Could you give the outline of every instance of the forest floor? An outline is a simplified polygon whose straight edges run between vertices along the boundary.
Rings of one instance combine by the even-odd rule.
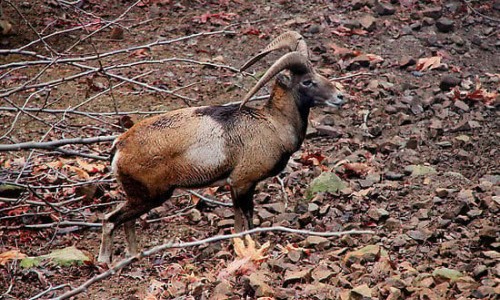
[[[349,98],[341,109],[315,108],[311,115],[307,137],[300,151],[295,153],[283,173],[259,184],[254,200],[256,227],[282,226],[313,231],[370,230],[374,233],[328,238],[272,231],[252,236],[259,245],[270,243],[255,260],[235,252],[235,244],[228,240],[192,247],[170,249],[136,261],[110,277],[96,282],[74,299],[492,299],[500,294],[500,112],[500,1],[387,1],[377,4],[372,0],[334,1],[193,1],[145,0],[138,2],[84,0],[79,8],[46,1],[3,1],[3,13],[13,26],[11,33],[0,36],[0,95],[0,132],[3,144],[120,134],[120,124],[135,122],[147,116],[134,111],[161,111],[193,105],[222,104],[239,100],[255,80],[234,71],[279,34],[291,29],[302,33],[311,51],[311,60],[319,72],[331,78],[355,75],[339,81]],[[32,187],[19,193],[0,189],[0,299],[52,298],[107,270],[107,266],[95,262],[100,242],[100,219],[124,196],[110,176],[108,161],[33,149],[0,153],[0,183]],[[233,216],[231,207],[214,206],[185,191],[178,191],[174,198],[142,217],[137,227],[141,248],[149,248],[171,240],[189,242],[232,232]],[[130,48],[118,54],[79,62],[95,67],[174,58],[178,61],[154,61],[108,70],[116,77],[97,72],[71,80],[70,75],[85,70],[56,60],[49,65],[2,66],[44,59],[27,55],[1,53],[1,49],[15,49],[39,38],[34,31],[44,35],[82,25],[89,29],[65,33],[24,48],[48,57],[85,57]],[[7,254],[38,256],[73,245],[89,257],[83,265],[62,266],[51,262],[24,268]],[[307,193],[312,181],[322,173],[335,174],[344,184],[337,192]],[[110,142],[87,145],[70,145],[63,149],[106,157]],[[230,204],[230,196],[225,188],[198,189],[198,193]],[[65,110],[77,107],[86,113],[29,112],[21,114],[4,108],[13,107]],[[114,262],[124,258],[125,245],[122,230],[116,232]],[[259,75],[282,53],[273,53],[249,70]],[[57,86],[34,85],[61,78],[67,79]],[[167,39],[173,42],[143,48],[131,48]],[[227,32],[180,39],[173,39],[220,30]],[[175,90],[183,99],[151,88]],[[95,225],[64,224],[59,221],[77,221]],[[138,79],[128,81],[116,76]],[[119,116],[113,112],[131,112]]]

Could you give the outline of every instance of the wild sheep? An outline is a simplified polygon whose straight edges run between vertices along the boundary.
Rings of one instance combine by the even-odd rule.
[[[235,230],[239,232],[253,227],[253,197],[255,186],[259,181],[278,174],[283,170],[292,154],[300,148],[305,136],[310,108],[316,104],[339,106],[343,104],[342,95],[329,80],[315,72],[307,56],[307,46],[299,34],[286,33],[287,38],[276,38],[259,58],[276,49],[287,48],[295,51],[286,54],[276,61],[244,98],[241,105],[191,107],[173,111],[146,119],[138,123],[116,139],[113,146],[116,151],[112,161],[112,170],[127,196],[127,201],[104,218],[99,261],[109,263],[111,259],[113,231],[123,223],[128,247],[128,255],[134,255],[138,252],[135,231],[135,219],[169,199],[176,188],[197,188],[209,186],[230,185],[235,217]],[[290,76],[278,75],[270,97],[262,108],[246,107],[245,103],[263,86],[282,70],[290,70]],[[249,66],[258,60],[254,58],[244,66]]]

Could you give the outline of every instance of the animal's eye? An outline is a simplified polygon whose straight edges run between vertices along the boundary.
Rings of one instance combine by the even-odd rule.
[[[303,82],[302,80],[302,85],[307,86],[305,87],[310,87],[313,83],[313,81],[311,80],[304,80]]]

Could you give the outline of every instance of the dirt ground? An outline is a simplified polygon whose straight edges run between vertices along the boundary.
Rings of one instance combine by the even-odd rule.
[[[319,72],[331,78],[349,76],[339,81],[349,100],[340,110],[318,107],[311,113],[308,134],[301,150],[295,153],[283,173],[259,184],[255,199],[255,222],[258,227],[280,226],[317,231],[371,230],[375,233],[324,239],[280,232],[263,233],[252,238],[261,245],[270,242],[265,259],[235,268],[233,263],[239,261],[232,242],[224,241],[196,247],[167,250],[134,263],[110,277],[94,284],[74,299],[495,299],[500,292],[500,172],[499,167],[500,129],[500,1],[376,1],[370,0],[336,1],[185,1],[153,0],[139,2],[117,24],[113,24],[72,48],[68,48],[85,35],[81,30],[46,39],[46,43],[63,57],[85,56],[222,29],[229,32],[192,38],[103,58],[100,64],[115,65],[144,60],[179,58],[210,63],[158,62],[110,70],[149,85],[176,91],[189,99],[185,100],[128,82],[82,106],[87,113],[168,110],[193,105],[222,104],[239,100],[255,81],[231,69],[237,68],[279,34],[292,29],[302,33],[311,51],[311,60]],[[100,242],[100,228],[84,226],[25,228],[30,224],[44,224],[67,219],[96,223],[113,206],[97,204],[124,200],[118,188],[108,175],[108,161],[83,159],[93,166],[89,180],[109,180],[78,188],[40,189],[38,194],[53,203],[87,194],[82,200],[68,204],[68,209],[89,206],[78,215],[69,215],[23,201],[40,201],[32,192],[17,195],[19,202],[2,201],[13,195],[0,194],[0,254],[15,249],[31,257],[73,245],[88,254],[93,260],[81,266],[64,267],[48,263],[24,270],[14,261],[0,263],[0,299],[28,299],[52,287],[67,283],[74,288],[107,269],[94,261]],[[141,218],[137,228],[141,247],[149,248],[170,240],[191,241],[231,232],[233,214],[230,208],[210,205],[181,190],[173,199]],[[2,3],[5,18],[9,18],[14,30],[0,39],[2,49],[16,49],[38,38],[26,22],[44,35],[91,22],[116,19],[132,5],[131,1],[84,1],[80,8],[87,13],[48,0],[43,1]],[[58,185],[83,180],[77,176],[62,177],[50,171],[78,163],[74,156],[41,151],[0,152],[0,184],[15,182],[34,185]],[[118,134],[122,131],[116,124],[143,119],[147,114],[77,116],[36,113],[54,127],[46,140]],[[98,72],[37,93],[25,106],[64,109],[75,106],[119,80]],[[0,132],[3,145],[40,140],[50,126],[23,113],[15,122],[16,113],[1,109],[13,104],[22,106],[35,87],[4,96],[0,109]],[[38,74],[44,67],[0,68],[0,94]],[[306,189],[323,172],[334,172],[346,185],[339,191],[318,193],[309,198]],[[70,76],[79,68],[67,65],[55,65],[27,85]],[[73,145],[69,149],[104,156],[108,154],[110,142],[90,145]],[[281,53],[273,53],[249,70],[259,76]],[[197,191],[230,204],[229,193],[223,188]],[[115,262],[124,257],[125,245],[121,229],[116,236]],[[38,58],[0,53],[1,65]],[[26,49],[50,57],[47,46],[39,43]],[[40,295],[40,299],[52,298],[70,289],[66,287]],[[84,62],[98,68],[98,61]]]

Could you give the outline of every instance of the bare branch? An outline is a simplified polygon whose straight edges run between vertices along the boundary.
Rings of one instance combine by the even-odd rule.
[[[28,229],[32,229],[51,228],[65,226],[74,226],[95,227],[102,227],[102,223],[93,223],[78,221],[60,221],[62,222],[58,222],[39,224],[25,224],[10,226],[0,226],[0,230],[9,230]]]
[[[40,298],[49,293],[59,289],[60,289],[71,286],[68,284],[63,284],[55,286],[50,285],[49,288],[42,292],[28,299],[31,300],[35,300]]]
[[[207,32],[198,33],[190,35],[172,39],[164,40],[157,40],[157,41],[142,45],[134,46],[128,48],[120,49],[95,55],[86,56],[82,57],[76,57],[60,59],[56,62],[59,64],[63,64],[81,62],[85,62],[100,59],[119,54],[130,53],[137,50],[144,49],[149,49],[154,47],[167,45],[187,40],[204,36],[220,35],[227,34],[234,34],[234,31],[220,30],[219,31]],[[48,57],[43,57],[43,60],[14,62],[2,65],[0,65],[0,70],[19,66],[36,65],[44,65],[52,63],[52,59]]]
[[[47,142],[26,142],[14,144],[0,144],[0,152],[9,151],[19,151],[29,149],[44,149],[57,150],[58,147],[70,144],[89,144],[114,141],[113,140],[118,136],[114,135],[109,136],[101,136],[89,138],[78,138],[64,139]]]
[[[374,231],[353,230],[341,232],[317,232],[305,230],[292,229],[280,226],[277,227],[257,228],[243,232],[226,235],[219,235],[197,241],[176,243],[169,242],[149,249],[141,252],[138,254],[122,260],[117,263],[107,271],[95,276],[73,290],[67,292],[60,296],[52,299],[55,300],[59,300],[66,299],[83,292],[91,285],[115,274],[120,270],[134,262],[141,259],[165,250],[175,248],[184,248],[198,246],[208,243],[211,243],[246,236],[244,235],[265,232],[286,232],[296,234],[328,237],[348,235],[353,234],[374,234]]]

